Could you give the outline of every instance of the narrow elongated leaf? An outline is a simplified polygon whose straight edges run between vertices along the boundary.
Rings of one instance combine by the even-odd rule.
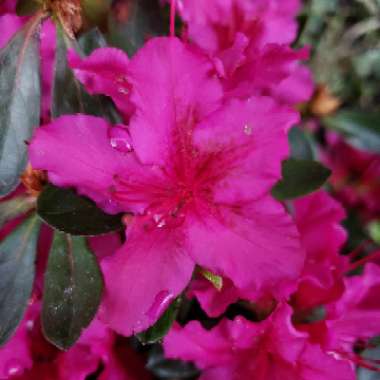
[[[35,214],[25,221],[7,236],[0,244],[0,345],[4,344],[12,335],[23,317],[32,289],[35,272],[35,260],[37,240],[39,235],[40,223]]]
[[[280,200],[284,200],[296,198],[310,193],[316,190],[322,186],[331,174],[331,171],[318,162],[310,160],[305,160],[290,159],[283,161],[282,170],[283,179],[278,182],[272,190],[273,196]]]
[[[152,344],[157,342],[164,338],[169,331],[175,320],[177,316],[181,302],[181,297],[174,300],[158,321],[151,327],[147,330],[137,335],[137,337],[142,344]]]
[[[0,202],[0,228],[7,222],[14,218],[15,218],[25,213],[35,207],[35,202],[33,198],[25,196],[17,196],[19,197],[12,198],[8,200]]]
[[[25,143],[32,135],[34,127],[39,124],[40,114],[40,102],[39,49],[38,27],[40,22],[39,16],[29,22],[21,31],[16,34],[6,47],[0,51],[0,196],[4,196],[16,188],[20,180],[19,176],[25,169],[27,162],[27,147]]]
[[[112,13],[110,11],[108,26],[108,40],[110,44],[126,51],[129,56],[134,55],[139,48],[144,44],[147,38],[166,33],[163,28],[164,23],[161,16],[160,4],[155,0],[134,0],[126,2],[120,2],[119,7],[115,7]],[[120,14],[127,16],[125,17],[120,17]]]
[[[100,209],[90,199],[77,195],[73,190],[60,188],[48,184],[44,189],[40,195],[37,202],[37,211],[41,218],[47,223],[58,230],[75,235],[97,235],[109,232],[123,229],[123,225],[121,219],[121,215],[111,215],[105,213]]]
[[[83,329],[88,326],[96,314],[100,301],[103,283],[100,271],[96,259],[88,249],[84,238],[71,236],[63,233],[56,232],[50,253],[47,270],[45,275],[42,317],[43,332],[49,341],[61,349],[69,349],[80,336]]]
[[[327,126],[338,131],[345,135],[348,141],[354,146],[360,149],[380,153],[380,113],[370,113],[362,111],[350,111],[342,111],[333,116],[325,118],[323,121]]]
[[[83,113],[98,116],[107,117],[111,122],[115,123],[119,122],[115,115],[115,111],[111,102],[107,98],[100,96],[92,96],[88,94],[81,83],[76,79],[74,74],[67,62],[67,55],[68,49],[75,49],[80,56],[84,55],[80,46],[77,42],[69,39],[64,33],[61,27],[57,27],[57,42],[54,79],[53,84],[52,117],[56,118],[62,115],[67,114]],[[87,44],[89,44],[89,38],[96,36],[93,34],[87,38]],[[92,41],[95,44],[99,42]]]

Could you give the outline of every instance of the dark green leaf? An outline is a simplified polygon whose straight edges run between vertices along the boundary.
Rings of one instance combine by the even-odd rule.
[[[181,297],[179,297],[175,300],[174,300],[158,321],[151,327],[147,330],[137,335],[137,337],[142,344],[151,344],[155,343],[165,337],[168,332],[176,319],[179,309],[181,302]]]
[[[40,120],[40,96],[39,53],[39,41],[38,30],[40,19],[34,18],[19,32],[12,39],[7,46],[0,50],[0,196],[5,196],[18,186],[20,174],[25,170],[27,162],[27,147],[25,143],[32,135],[34,127],[38,125]]]
[[[310,139],[303,130],[299,127],[294,127],[290,130],[289,135],[289,139],[291,150],[291,157],[296,159],[313,160],[314,158],[313,150],[311,144]]]
[[[94,28],[81,35],[78,41],[79,45],[82,50],[83,54],[87,56],[91,54],[94,50],[99,48],[106,47],[107,43],[104,37],[100,31],[96,28]]]
[[[370,113],[362,111],[340,111],[336,115],[323,119],[325,125],[342,133],[346,136],[348,142],[357,148],[374,152],[380,153],[380,113]]]
[[[14,230],[0,243],[0,345],[3,345],[12,335],[23,317],[32,289],[35,272],[35,260],[37,240],[39,235],[40,223],[37,217],[33,215]]]
[[[96,259],[87,248],[85,238],[75,237],[62,233],[56,232],[54,238],[48,262],[47,270],[45,276],[42,315],[42,324],[45,337],[56,346],[61,349],[69,349],[81,335],[82,330],[90,324],[96,313],[100,302],[103,284],[101,274]]]
[[[47,185],[39,196],[37,203],[37,211],[41,218],[47,223],[58,230],[75,235],[97,235],[107,233],[112,231],[121,230],[123,226],[121,219],[121,215],[111,215],[105,213],[95,205],[96,204],[87,198],[80,196],[70,189],[59,188],[52,185]]]
[[[78,43],[69,39],[64,33],[61,27],[57,27],[57,43],[55,67],[55,74],[53,86],[52,116],[56,118],[62,115],[67,114],[83,113],[102,117],[107,116],[111,122],[120,122],[115,116],[115,112],[110,101],[104,97],[100,96],[92,96],[87,93],[82,85],[75,77],[74,73],[68,65],[66,57],[69,48],[76,50],[77,53],[82,56],[84,55]],[[90,36],[94,37],[94,33]]]
[[[25,196],[17,196],[19,197],[14,197],[8,200],[4,200],[0,202],[0,228],[7,222],[14,218],[15,218],[25,213],[35,207],[35,202],[33,198]]]
[[[127,52],[129,56],[134,55],[139,48],[144,44],[147,38],[163,34],[164,33],[162,20],[159,3],[155,0],[134,0],[122,3],[120,3],[120,7],[126,7],[125,12],[120,11],[120,8],[116,7],[110,13],[108,25],[108,42],[112,45],[122,49]],[[128,15],[128,18],[124,19],[115,12]]]
[[[150,351],[146,367],[156,376],[161,379],[170,379],[187,380],[194,379],[198,378],[200,372],[192,363],[186,362],[179,360],[168,359],[164,356],[162,348],[158,345],[154,345]]]
[[[289,160],[284,161],[282,167],[282,173],[283,179],[278,182],[272,190],[273,196],[280,200],[284,200],[296,198],[307,194],[316,190],[322,186],[331,174],[331,171],[318,162],[309,160],[287,159]]]
[[[33,0],[18,0],[17,3],[16,8],[16,12],[18,16],[28,16],[33,14],[39,10],[40,6],[37,1]]]

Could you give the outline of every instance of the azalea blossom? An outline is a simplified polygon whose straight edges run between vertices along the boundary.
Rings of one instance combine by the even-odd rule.
[[[294,203],[295,219],[297,226],[300,232],[302,244],[306,252],[306,258],[304,267],[298,284],[298,288],[292,298],[293,306],[301,310],[307,310],[339,299],[344,290],[344,278],[345,274],[348,269],[348,260],[340,252],[347,238],[347,233],[341,224],[340,224],[345,217],[345,212],[342,206],[325,191],[319,191],[312,194],[296,200]]]
[[[211,2],[202,0],[178,0],[178,8],[181,15],[186,24],[186,35],[190,41],[198,46],[206,52],[214,62],[216,70],[221,78],[226,91],[226,96],[246,98],[256,94],[270,94],[282,103],[294,105],[308,100],[312,94],[313,86],[310,72],[306,67],[299,65],[299,60],[305,60],[309,57],[307,50],[294,51],[288,46],[295,39],[297,28],[295,17],[299,10],[300,4],[298,0],[287,1],[269,0],[243,0],[233,1],[215,0]]]
[[[164,346],[166,355],[171,358],[179,358],[196,363],[203,370],[200,380],[218,380],[222,378],[226,380],[249,380],[253,378],[259,380],[275,379],[304,380],[355,380],[355,370],[348,360],[337,358],[333,355],[326,352],[318,345],[310,342],[306,334],[298,332],[291,324],[291,308],[287,305],[282,305],[266,320],[259,323],[254,323],[240,317],[232,321],[226,319],[209,331],[205,330],[198,321],[191,321],[183,329],[177,324],[165,339]]]
[[[294,201],[295,222],[300,233],[300,239],[306,255],[304,266],[301,274],[294,286],[289,289],[286,299],[292,294],[292,305],[301,313],[309,312],[314,308],[339,299],[344,290],[344,277],[348,267],[348,261],[339,253],[348,235],[340,223],[345,217],[345,212],[342,206],[325,191],[319,191]],[[189,290],[189,296],[196,296],[202,307],[209,316],[215,317],[223,313],[230,304],[242,300],[249,300],[261,307],[265,305],[271,305],[274,298],[270,292],[264,295],[260,295],[247,289],[239,289],[228,279],[222,279],[222,286],[218,290],[210,281],[198,276],[192,283]]]
[[[321,158],[332,171],[332,175],[330,179],[335,194],[342,202],[345,206],[357,209],[364,220],[370,220],[376,218],[380,212],[380,184],[379,180],[380,176],[380,154],[362,151],[346,143],[334,133],[328,133],[328,144],[326,149],[321,151]]]
[[[102,262],[106,288],[101,317],[115,330],[126,335],[144,330],[158,318],[166,307],[187,286],[196,264],[231,279],[235,286],[261,293],[270,288],[280,297],[288,282],[296,278],[303,264],[303,253],[296,228],[282,206],[270,196],[271,188],[281,176],[281,161],[288,155],[287,131],[298,119],[298,114],[266,97],[252,97],[246,101],[234,100],[224,103],[222,88],[217,78],[211,76],[212,68],[208,59],[174,38],[157,38],[149,41],[128,63],[128,81],[131,86],[130,98],[135,110],[128,127],[108,125],[103,119],[82,115],[61,117],[50,124],[39,128],[30,146],[30,157],[33,167],[47,171],[50,181],[59,186],[75,187],[79,193],[89,196],[108,212],[133,212],[136,216],[127,228],[127,240],[123,247]],[[58,143],[61,150],[54,149]]]
[[[123,348],[117,347],[116,335],[96,318],[82,335],[77,344],[66,352],[59,351],[43,337],[39,318],[41,303],[36,300],[32,300],[25,317],[14,336],[4,347],[0,348],[0,379],[28,380],[26,379],[50,380],[54,378],[60,380],[85,380],[89,375],[99,372],[99,380],[135,380],[150,379],[144,371],[141,363],[137,374],[138,366],[135,355]],[[128,355],[131,355],[130,359],[135,361],[133,370],[128,369]],[[117,350],[124,353],[125,357],[122,362],[118,356]]]

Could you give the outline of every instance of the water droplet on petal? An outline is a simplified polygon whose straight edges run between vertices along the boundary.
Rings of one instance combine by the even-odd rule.
[[[166,290],[159,292],[155,298],[152,305],[146,314],[147,314],[147,316],[153,319],[156,319],[160,317],[170,304],[174,298],[173,294]]]
[[[34,321],[32,320],[28,320],[26,323],[26,327],[28,331],[31,331],[33,329],[34,325]]]
[[[6,363],[6,364],[4,368],[4,372],[5,372],[7,376],[12,377],[18,376],[22,374],[24,369],[22,364],[19,360],[15,359],[13,359]]]
[[[131,139],[130,135],[128,131],[125,127],[118,126],[114,126],[109,129],[108,134],[110,141],[111,146],[115,149],[123,153],[129,153],[133,151],[133,148]]]
[[[251,124],[249,123],[247,123],[245,124],[243,129],[245,134],[249,136],[252,134],[253,130],[253,128]]]
[[[119,87],[118,90],[119,93],[126,95],[129,93],[129,90],[124,87]]]

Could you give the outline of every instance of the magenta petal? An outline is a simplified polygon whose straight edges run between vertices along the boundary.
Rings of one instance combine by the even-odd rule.
[[[148,232],[144,229],[144,225],[132,225],[128,234],[127,242],[116,254],[103,260],[102,267],[105,280],[105,294],[102,309],[102,319],[112,328],[119,333],[128,336],[146,329],[156,321],[170,303],[185,287],[190,280],[194,266],[193,262],[186,254],[184,250],[184,237],[180,230],[171,230],[154,228]]]
[[[132,110],[129,100],[130,85],[128,81],[128,68],[129,60],[127,55],[121,50],[114,48],[99,48],[92,53],[89,57],[83,58],[80,57],[71,49],[68,54],[68,61],[70,66],[74,71],[76,76],[83,84],[90,94],[103,94],[111,97],[124,116],[128,117]]]
[[[290,281],[296,279],[302,268],[304,260],[304,253],[301,247],[297,229],[281,204],[268,197],[246,205],[236,213],[233,208],[220,208],[217,217],[211,216],[205,216],[201,222],[195,218],[188,223],[189,244],[191,255],[198,264],[214,272],[230,278],[238,288],[246,289],[253,292],[270,292],[278,297],[286,297],[293,288]]]
[[[305,380],[355,380],[356,378],[354,366],[347,360],[339,359],[332,354],[323,352],[319,345],[308,344],[301,356],[302,365],[300,371],[300,379]]]
[[[50,124],[38,128],[30,145],[30,160],[34,168],[47,171],[51,182],[58,186],[74,187],[82,194],[89,196],[108,212],[116,212],[124,209],[112,200],[112,187],[114,183],[114,176],[120,174],[126,175],[136,168],[136,161],[132,154],[125,154],[120,152],[112,147],[108,135],[109,125],[102,119],[96,117],[82,115],[64,116],[55,120]]]
[[[342,347],[350,350],[352,346],[357,339],[362,339],[366,340],[380,335],[380,302],[379,298],[380,284],[380,267],[374,264],[367,264],[364,273],[359,276],[348,277],[345,281],[346,286],[346,290],[341,299],[331,308],[330,312],[331,316],[336,318],[327,322],[331,336],[331,345],[338,347]]]
[[[232,101],[197,126],[194,132],[194,143],[203,152],[209,152],[220,151],[224,152],[218,164],[221,168],[225,161],[225,177],[218,182],[215,189],[215,202],[230,203],[242,202],[255,199],[267,193],[281,177],[281,163],[288,155],[288,147],[287,130],[299,120],[298,113],[286,107],[278,106],[272,99],[265,97],[253,97],[246,101]]]
[[[43,23],[40,36],[41,40],[40,48],[41,62],[41,69],[42,91],[42,119],[45,123],[49,121],[51,104],[52,90],[53,77],[54,65],[56,46],[56,31],[54,23],[49,19]]]
[[[6,14],[2,16],[0,16],[0,28],[1,32],[0,37],[0,48],[3,48],[9,41],[13,36],[24,24],[26,20],[24,17],[19,17],[13,14]]]
[[[216,109],[223,93],[217,79],[211,77],[210,72],[213,67],[207,57],[193,51],[185,44],[174,38],[154,38],[147,43],[132,59],[129,66],[130,78],[133,86],[131,100],[136,108],[136,115],[131,119],[130,130],[136,152],[142,163],[166,164],[168,157],[172,151],[180,143],[176,140],[176,131],[180,129],[183,134],[191,131],[195,124],[201,120],[208,114]]]

